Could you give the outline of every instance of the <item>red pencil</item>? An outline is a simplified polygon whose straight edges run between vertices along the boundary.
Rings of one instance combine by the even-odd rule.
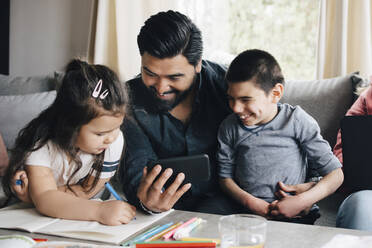
[[[174,241],[172,242],[154,242],[142,243],[138,243],[136,244],[136,248],[171,248],[175,247],[186,248],[197,248],[195,247],[203,248],[212,247],[212,248],[216,247],[216,243],[214,242],[196,242],[188,241],[190,242],[184,241]]]
[[[40,238],[34,238],[32,239],[36,242],[43,242],[48,241],[48,239]]]

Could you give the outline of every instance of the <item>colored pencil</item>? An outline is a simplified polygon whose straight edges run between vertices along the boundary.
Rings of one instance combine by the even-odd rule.
[[[132,239],[128,241],[123,244],[120,245],[122,246],[129,246],[129,245],[134,243],[138,241],[138,243],[140,239],[145,235],[159,227],[161,225],[157,225],[144,232],[138,235]]]
[[[117,199],[115,200],[123,201],[128,203],[128,201],[127,200],[122,198],[115,190],[108,181],[107,183],[106,181],[105,185],[106,189],[110,191],[109,192]],[[135,220],[136,220],[136,217],[132,218]]]
[[[179,222],[173,225],[161,232],[146,240],[145,241],[145,242],[149,242],[154,241],[160,239],[163,235],[172,230],[176,228],[182,224],[183,224],[183,222]]]
[[[212,238],[208,238],[192,237],[184,237],[179,240],[181,241],[204,241],[215,242],[218,246],[220,243],[220,239]]]
[[[156,241],[154,242],[140,243],[136,243],[135,247],[138,248],[169,248],[167,247],[174,248],[194,248],[199,247],[197,248],[212,247],[216,247],[216,243],[214,242],[206,242],[200,241],[196,242],[190,241],[174,241],[162,242]]]
[[[174,229],[164,235],[163,234],[163,239],[166,240],[170,239],[177,230],[190,224],[196,220],[198,218],[194,217],[192,218],[186,222]]]
[[[116,200],[128,202],[126,201],[122,198],[121,197],[114,189],[109,182],[106,182],[105,185],[106,189],[110,191],[109,192],[116,198]]]
[[[203,219],[199,218],[198,217],[195,221],[184,227],[179,229],[173,234],[173,238],[176,240],[180,240],[180,238],[186,237],[190,236],[190,232],[193,230],[202,223]]]
[[[149,232],[141,237],[140,239],[135,242],[135,243],[142,242],[149,238],[150,238],[155,235],[161,232],[166,229],[172,225],[173,225],[173,222],[169,222],[169,223],[162,225],[155,229],[150,232]]]

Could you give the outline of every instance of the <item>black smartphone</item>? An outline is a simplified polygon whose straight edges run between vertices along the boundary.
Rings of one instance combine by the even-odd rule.
[[[150,171],[155,165],[160,164],[162,167],[162,172],[167,168],[172,168],[173,172],[172,176],[167,180],[166,187],[172,183],[177,175],[181,172],[185,174],[185,178],[182,184],[189,183],[193,184],[198,183],[204,181],[208,181],[210,178],[210,167],[209,158],[207,154],[198,154],[200,155],[183,156],[179,157],[175,157],[163,159],[159,159],[158,161],[152,161],[148,166],[148,171]]]

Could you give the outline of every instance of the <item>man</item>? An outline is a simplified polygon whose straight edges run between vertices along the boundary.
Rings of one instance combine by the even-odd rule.
[[[215,213],[224,213],[211,201],[218,199],[221,195],[217,181],[215,157],[217,131],[220,123],[230,112],[225,94],[227,86],[224,77],[226,71],[225,67],[201,59],[203,50],[201,32],[189,18],[179,12],[167,11],[152,16],[146,21],[137,38],[141,59],[141,75],[128,82],[132,94],[134,119],[125,121],[122,129],[124,133],[127,147],[120,176],[124,191],[130,202],[150,212],[162,212],[173,207],[177,209]],[[173,157],[198,154],[209,154],[211,166],[211,181],[194,185],[187,184],[181,185],[184,178],[183,172],[179,174],[175,180],[168,188],[164,188],[165,183],[172,173],[171,169],[167,169],[156,179],[162,168],[158,165],[150,172],[145,166],[159,159]]]

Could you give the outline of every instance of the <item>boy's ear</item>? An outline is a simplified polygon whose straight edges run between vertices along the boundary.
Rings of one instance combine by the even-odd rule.
[[[195,71],[196,73],[200,73],[201,72],[202,64],[202,60],[199,60],[199,61],[195,67]]]
[[[283,96],[284,90],[284,85],[280,83],[277,83],[272,90],[273,101],[274,103],[278,103],[282,96]]]

